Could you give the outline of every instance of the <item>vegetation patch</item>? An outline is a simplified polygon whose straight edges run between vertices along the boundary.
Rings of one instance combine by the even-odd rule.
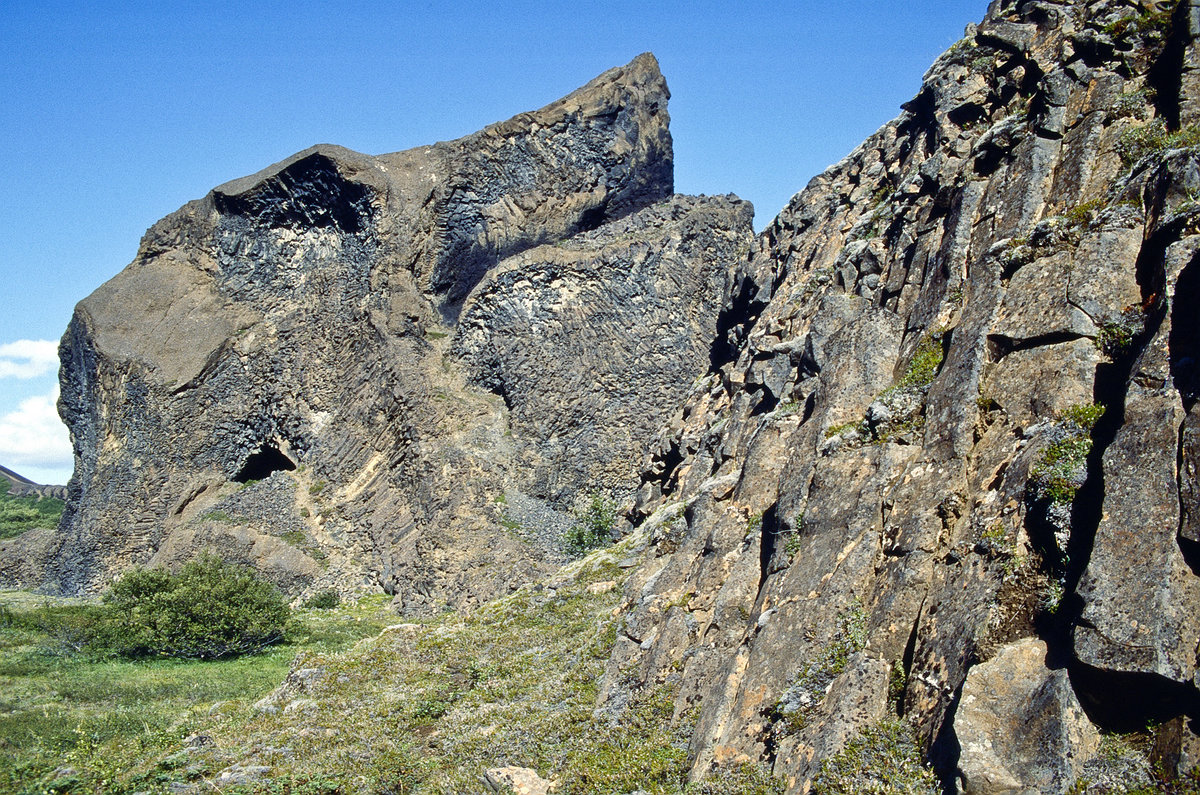
[[[1110,358],[1117,359],[1129,353],[1136,338],[1145,330],[1145,316],[1137,306],[1125,310],[1118,316],[1102,322],[1099,326],[1095,342],[1098,349]]]
[[[1154,101],[1154,91],[1144,88],[1134,91],[1126,92],[1117,96],[1110,107],[1110,114],[1113,119],[1122,118],[1131,118],[1142,120],[1146,118],[1149,104]]]
[[[305,608],[327,610],[338,607],[341,603],[341,594],[335,589],[329,589],[319,592],[311,596],[301,604]]]
[[[1149,9],[1139,14],[1122,17],[1105,25],[1102,29],[1105,34],[1115,39],[1164,35],[1169,28],[1174,4],[1168,4],[1166,8],[1156,9]]]
[[[1100,211],[1106,207],[1106,201],[1102,198],[1096,198],[1076,205],[1065,212],[1064,216],[1068,223],[1076,227],[1085,228],[1090,225]]]
[[[209,661],[156,657],[128,659],[62,642],[93,621],[99,606],[0,591],[0,791],[23,793],[62,792],[164,793],[172,783],[198,783],[213,778],[223,765],[210,756],[190,751],[184,741],[215,721],[228,726],[244,725],[252,714],[251,704],[279,685],[296,655],[337,651],[381,630],[389,620],[381,611],[387,597],[370,597],[336,611],[295,614],[283,641],[260,654]],[[293,792],[334,791],[296,788]],[[319,781],[316,772],[308,780]]]
[[[823,762],[810,791],[816,795],[871,793],[878,795],[901,794],[910,795],[937,795],[942,789],[935,775],[923,762],[919,747],[909,726],[903,720],[886,720],[862,730],[838,753]]]
[[[788,730],[794,733],[804,728],[809,716],[823,700],[830,685],[845,669],[850,657],[865,647],[867,639],[867,616],[861,603],[856,600],[848,611],[840,618],[838,630],[833,637],[797,675],[782,695],[772,711],[774,719],[782,720]]]
[[[1098,404],[1083,404],[1068,408],[1052,426],[1050,432],[1050,442],[1044,449],[1031,470],[1029,485],[1035,500],[1046,500],[1055,504],[1071,504],[1086,475],[1085,463],[1092,446],[1091,432],[1105,408]]]
[[[126,656],[166,656],[182,658],[213,659],[254,652],[281,640],[290,614],[286,599],[272,584],[258,578],[251,570],[229,564],[214,556],[206,555],[185,565],[177,575],[162,569],[135,568],[116,581],[103,598],[105,609],[98,614],[87,643],[96,648],[109,649]]]
[[[615,507],[611,500],[599,495],[593,495],[585,509],[576,516],[576,521],[564,536],[564,544],[567,550],[575,554],[582,554],[611,543],[616,516]]]
[[[51,497],[39,497],[35,495],[17,496],[10,494],[11,483],[5,478],[0,478],[0,539],[12,538],[34,528],[55,529],[58,524],[65,505],[64,501]]]
[[[310,681],[301,691],[286,690],[272,698],[273,709],[218,711],[194,729],[212,739],[211,751],[204,758],[176,739],[127,790],[157,776],[163,789],[177,782],[204,784],[232,764],[269,767],[265,778],[222,790],[243,793],[308,792],[349,793],[450,793],[482,791],[481,777],[488,768],[509,764],[533,768],[562,794],[647,792],[700,794],[782,792],[763,768],[735,766],[693,786],[686,782],[688,740],[694,728],[695,713],[676,710],[677,687],[669,681],[635,690],[630,703],[597,708],[598,685],[619,634],[620,619],[613,614],[621,598],[621,588],[590,589],[590,584],[623,579],[616,561],[630,552],[627,542],[572,563],[542,587],[525,587],[470,614],[448,613],[422,623],[402,623],[346,653],[302,652],[294,662],[291,682]]]
[[[1147,156],[1159,154],[1171,149],[1185,148],[1200,145],[1200,127],[1191,124],[1175,131],[1170,130],[1162,119],[1155,119],[1146,124],[1125,129],[1118,137],[1115,147],[1117,153],[1126,167],[1132,166]]]
[[[931,383],[938,372],[943,361],[942,334],[932,333],[922,337],[905,373],[893,388],[899,389],[914,388],[925,388]]]

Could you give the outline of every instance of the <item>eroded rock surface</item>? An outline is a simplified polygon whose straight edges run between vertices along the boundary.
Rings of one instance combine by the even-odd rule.
[[[642,688],[675,683],[677,712],[698,715],[690,749],[693,778],[742,761],[762,761],[802,793],[853,738],[898,717],[908,721],[943,781],[978,791],[1066,791],[1077,784],[1099,727],[1121,733],[1174,718],[1175,748],[1191,748],[1188,716],[1197,717],[1196,652],[1200,637],[1195,548],[1195,328],[1192,273],[1200,248],[1200,216],[1191,189],[1198,172],[1194,75],[1200,15],[1193,3],[1077,2],[992,2],[986,18],[932,66],[917,97],[847,158],[814,179],[762,233],[749,260],[741,266],[714,372],[698,384],[655,443],[629,521],[650,526],[654,553],[629,581],[624,636],[616,645],[600,700],[614,709]],[[987,730],[978,711],[982,692],[999,692],[1005,716]],[[1045,727],[1049,745],[1035,754],[1016,726],[1026,720]],[[979,761],[986,735],[1005,769]],[[884,675],[892,678],[886,705],[878,695]]]
[[[733,266],[749,249],[752,211],[737,199],[673,198],[666,86],[651,55],[606,73],[563,100],[455,141],[374,158],[322,144],[249,177],[229,182],[150,229],[133,263],[80,304],[62,343],[62,413],[71,430],[78,461],[49,583],[69,592],[96,591],[130,564],[174,564],[207,547],[261,570],[292,595],[332,586],[345,590],[385,587],[409,613],[472,604],[537,577],[562,556],[560,538],[576,496],[595,493],[614,499],[632,492],[646,443],[707,364]],[[523,527],[506,512],[505,492],[532,508],[535,527]]]
[[[1200,445],[1197,427],[1200,273],[1200,4],[1097,0],[998,0],[932,68],[902,114],[809,184],[755,240],[748,207],[734,198],[672,197],[665,86],[649,56],[606,74],[566,99],[459,141],[373,158],[324,145],[224,187],[155,225],[133,264],[81,304],[63,342],[62,408],[79,455],[69,512],[49,554],[51,582],[69,591],[94,590],[129,563],[178,561],[207,546],[254,564],[291,590],[385,586],[408,613],[467,606],[545,574],[560,558],[572,500],[598,494],[622,501],[623,525],[645,548],[621,563],[624,604],[596,709],[614,724],[645,694],[673,696],[673,718],[692,727],[687,762],[693,779],[757,762],[801,793],[844,773],[864,782],[907,770],[906,791],[931,791],[930,762],[945,785],[977,792],[1070,791],[1094,782],[1147,782],[1151,768],[1185,774],[1198,758],[1200,607]],[[1161,724],[1153,740],[1109,754],[1099,733],[1142,731]],[[915,742],[923,758],[887,766]],[[881,769],[852,770],[865,748]]]

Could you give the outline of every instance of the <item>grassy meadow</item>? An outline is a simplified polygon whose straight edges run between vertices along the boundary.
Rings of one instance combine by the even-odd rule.
[[[395,618],[385,611],[386,597],[370,597],[334,610],[298,610],[286,640],[259,654],[211,662],[164,659],[131,660],[94,654],[78,648],[71,628],[87,618],[90,607],[79,600],[54,600],[19,592],[0,592],[0,793],[169,791],[171,763],[159,764],[191,734],[215,720],[231,722],[248,715],[249,706],[280,684],[297,654],[338,651],[375,634]]]
[[[556,784],[555,795],[606,793],[775,793],[783,789],[760,768],[744,767],[691,786],[686,781],[688,741],[697,716],[690,710],[675,712],[675,684],[669,680],[637,692],[631,702],[612,712],[596,712],[599,683],[620,628],[621,558],[630,554],[629,541],[570,564],[546,584],[524,587],[469,614],[452,613],[415,623],[388,613],[382,596],[323,610],[298,610],[286,642],[254,655],[219,661],[127,660],[90,656],[71,647],[70,617],[87,608],[68,603],[44,604],[26,594],[0,594],[0,699],[0,791],[23,793],[69,792],[160,793],[480,793],[486,769],[510,765],[531,768]],[[66,617],[50,632],[46,617]]]

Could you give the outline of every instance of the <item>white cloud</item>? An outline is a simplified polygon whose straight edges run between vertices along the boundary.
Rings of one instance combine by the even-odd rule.
[[[0,463],[22,475],[37,479],[31,472],[53,472],[70,474],[73,466],[73,454],[67,430],[58,417],[56,406],[59,391],[56,385],[49,394],[31,397],[21,401],[16,410],[0,416]]]
[[[59,362],[58,357],[58,343],[50,340],[19,340],[11,343],[0,344],[0,378],[8,377],[22,379],[36,378],[57,371]]]

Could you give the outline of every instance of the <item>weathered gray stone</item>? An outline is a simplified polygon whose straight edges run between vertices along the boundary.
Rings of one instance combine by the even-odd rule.
[[[1189,561],[1195,536],[1200,448],[1184,420],[1200,393],[1200,331],[1176,294],[1200,298],[1189,269],[1196,226],[1190,150],[1153,153],[1132,170],[1116,151],[1156,109],[1146,90],[1172,21],[1160,16],[1139,21],[1131,5],[1080,2],[991,4],[987,19],[933,65],[916,99],[845,159],[814,179],[764,231],[742,271],[755,282],[742,293],[761,301],[738,320],[745,343],[687,401],[653,446],[633,519],[657,515],[665,505],[689,505],[686,517],[656,535],[656,555],[632,580],[627,620],[639,640],[615,651],[600,700],[619,703],[618,671],[633,672],[634,686],[663,680],[684,659],[678,704],[700,709],[691,749],[693,778],[719,765],[779,756],[793,678],[820,658],[844,617],[853,612],[867,629],[865,653],[907,673],[897,707],[950,776],[947,718],[963,683],[1009,663],[990,659],[1039,632],[1078,655],[1090,705],[1107,701],[1108,675],[1137,672],[1171,679],[1179,697],[1166,706],[1155,679],[1129,678],[1138,694],[1114,710],[1128,721],[1191,709],[1200,595]],[[1055,750],[1034,749],[1010,727],[1001,761],[1015,789],[1065,791],[1091,752],[1070,680],[1038,659],[1034,678],[1010,688],[1041,692]],[[1095,402],[1108,407],[1079,458],[1062,464],[1069,481],[1050,506],[1029,483],[1046,475],[1052,433]],[[806,744],[814,750],[789,785],[799,793],[836,745],[834,730]],[[679,593],[695,596],[666,613],[655,606]],[[718,500],[710,483],[738,483]],[[941,358],[926,341],[941,339]],[[1078,578],[1078,594],[1063,593]]]
[[[1159,758],[1179,773],[1194,759],[1200,627],[1200,322],[1193,318],[1200,295],[1200,158],[1165,131],[1196,116],[1193,12],[1162,15],[1150,4],[1109,0],[991,2],[986,19],[931,67],[915,100],[842,161],[819,175],[753,240],[746,206],[730,198],[671,198],[665,85],[647,56],[606,75],[565,100],[455,142],[374,158],[323,145],[222,188],[155,225],[131,267],[82,303],[64,341],[62,404],[80,458],[63,534],[30,550],[51,560],[52,580],[68,590],[96,589],[129,562],[174,562],[207,545],[257,566],[298,594],[318,587],[387,588],[408,613],[467,607],[552,570],[574,498],[601,492],[626,499],[620,525],[645,545],[621,561],[626,604],[597,702],[597,719],[615,720],[648,688],[674,688],[676,714],[697,716],[688,751],[692,780],[719,768],[770,760],[793,792],[806,792],[827,762],[869,725],[909,728],[946,780],[977,792],[1067,791],[1077,779],[1144,781],[1145,759],[1109,764],[1079,703],[1107,730],[1166,720]],[[321,697],[321,683],[295,680],[258,705],[261,711],[304,711]],[[1,563],[0,575],[25,578],[29,569]]]
[[[1097,750],[1100,732],[1089,722],[1072,689],[1066,670],[1046,667],[1047,646],[1037,639],[1026,639],[1001,649],[995,657],[970,669],[952,722],[961,750],[958,766],[964,792],[973,795],[995,795],[999,793],[1063,793],[1071,790],[1085,761]]]
[[[81,303],[63,342],[62,412],[72,432],[78,464],[48,583],[67,591],[95,591],[130,563],[174,565],[206,547],[259,569],[291,594],[384,587],[411,613],[470,605],[545,572],[561,558],[555,521],[517,534],[494,497],[507,491],[548,499],[562,512],[581,494],[630,494],[641,452],[698,375],[705,371],[732,268],[749,246],[751,208],[735,199],[669,199],[673,173],[666,86],[651,55],[604,74],[564,100],[452,142],[373,158],[324,144],[224,186],[163,220],[148,232],[134,263]]]

